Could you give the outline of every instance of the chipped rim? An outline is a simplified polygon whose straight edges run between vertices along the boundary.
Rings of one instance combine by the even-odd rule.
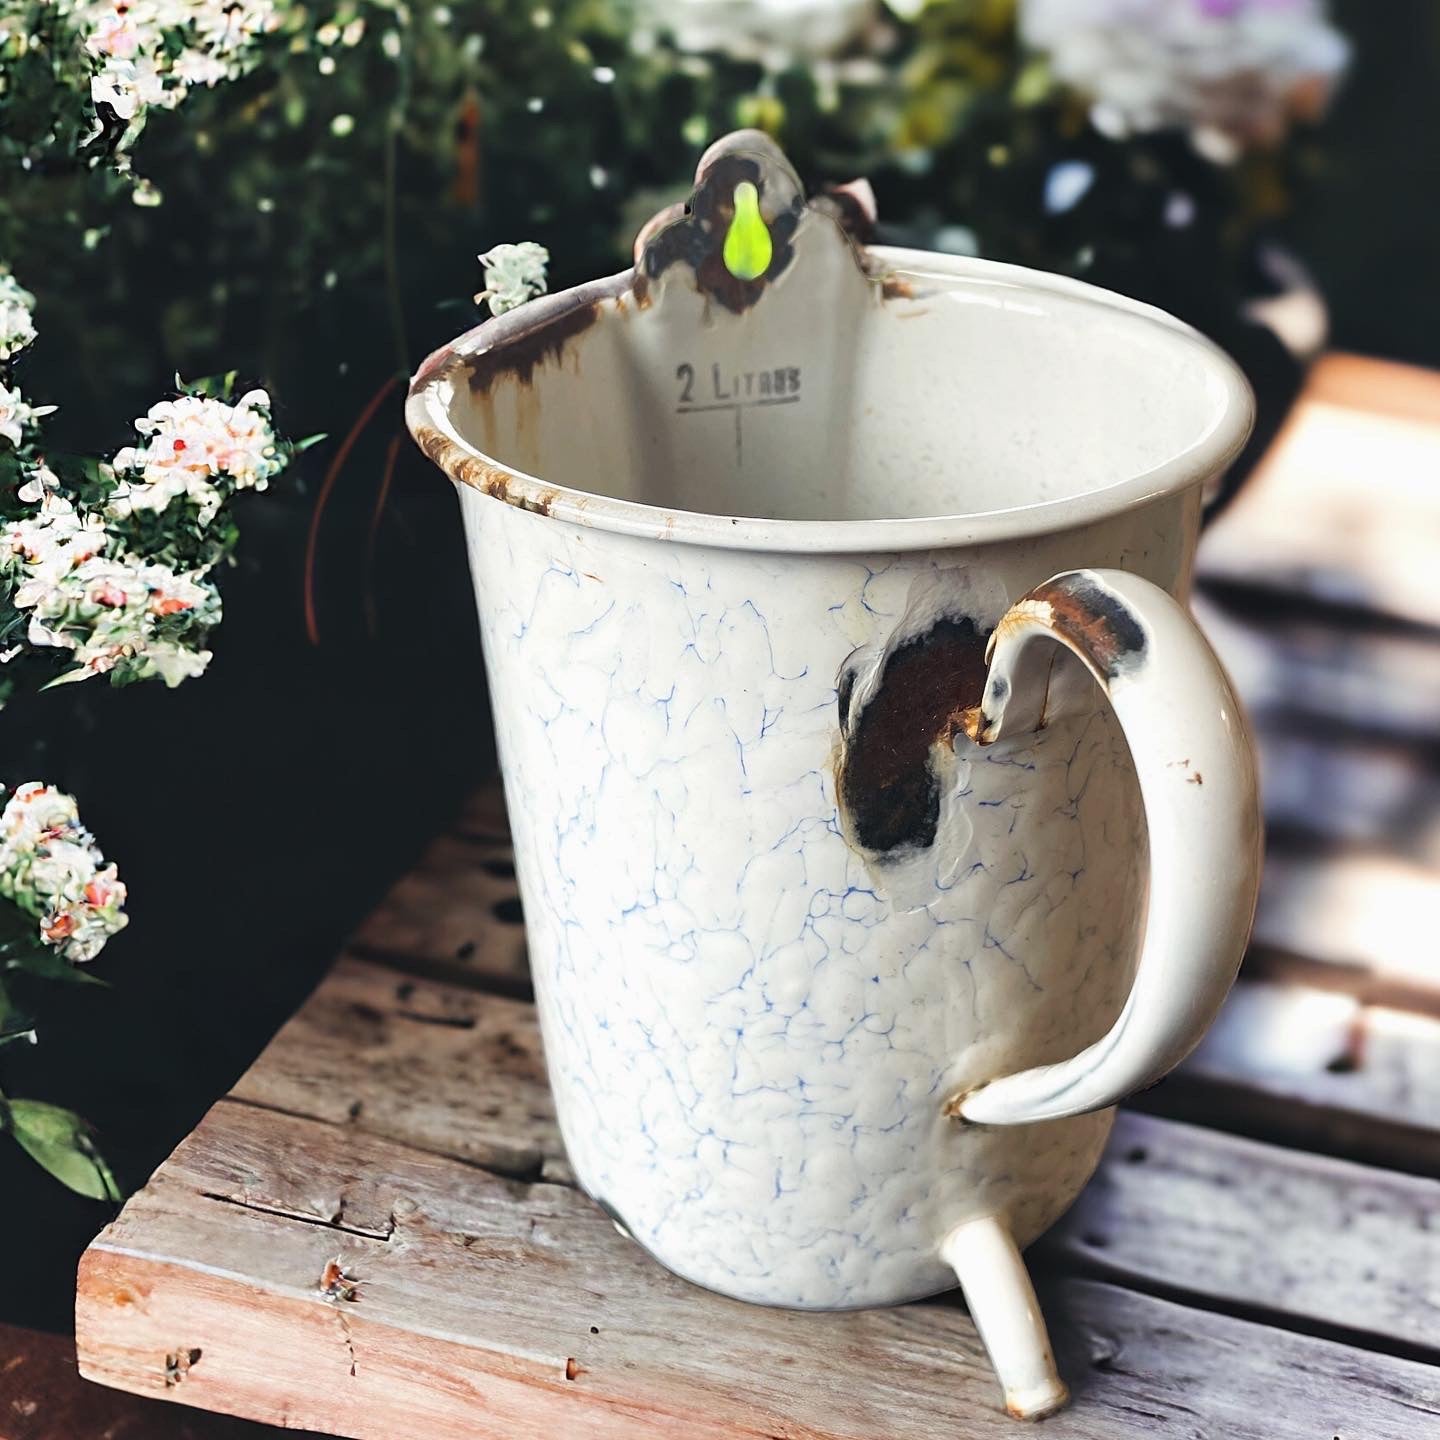
[[[991,511],[911,517],[819,520],[769,519],[675,509],[584,491],[546,481],[481,452],[462,438],[450,420],[445,396],[452,374],[473,357],[507,346],[581,308],[631,294],[633,269],[541,298],[477,326],[427,358],[413,377],[406,405],[406,421],[419,446],[456,483],[503,496],[503,503],[578,525],[638,537],[754,551],[800,553],[897,552],[976,545],[1052,533],[1111,518],[1199,484],[1227,468],[1242,448],[1254,423],[1254,394],[1239,367],[1219,346],[1163,310],[1081,281],[996,261],[872,245],[865,252],[880,265],[907,277],[972,280],[1015,290],[1058,295],[1163,331],[1192,353],[1218,389],[1213,420],[1196,440],[1158,467],[1076,495]]]

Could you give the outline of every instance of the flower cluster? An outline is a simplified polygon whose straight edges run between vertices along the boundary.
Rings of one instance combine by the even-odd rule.
[[[239,76],[254,62],[254,41],[280,23],[275,0],[62,0],[62,9],[68,14],[85,50],[99,67],[91,80],[91,96],[96,105],[108,105],[121,120],[133,120],[148,106],[172,108],[182,102],[191,87],[210,86]]]
[[[481,264],[483,289],[473,297],[476,304],[488,301],[492,314],[497,316],[517,307],[546,291],[546,269],[550,257],[546,248],[532,240],[517,243],[496,245],[478,257]]]
[[[36,336],[32,313],[35,302],[34,296],[27,291],[6,271],[0,269],[0,362],[11,359],[29,344]]]
[[[1089,98],[1094,126],[1112,139],[1172,127],[1188,130],[1198,150],[1216,160],[1231,160],[1248,146],[1277,143],[1283,138],[1293,117],[1316,118],[1323,110],[1349,55],[1345,39],[1327,23],[1322,0],[1020,0],[1019,23],[1022,40],[1046,54],[1056,79]]]
[[[128,516],[140,510],[162,512],[181,495],[195,503],[200,523],[208,525],[229,495],[240,489],[263,490],[286,463],[271,425],[268,394],[256,388],[232,404],[207,396],[187,395],[158,403],[134,423],[145,443],[120,450],[111,465],[120,483],[109,504],[113,516]]]
[[[26,401],[18,386],[8,386],[0,378],[0,439],[17,448],[24,444],[26,429],[33,420],[53,412],[56,406],[33,406]]]
[[[127,894],[113,864],[107,865],[90,832],[81,824],[74,799],[37,780],[18,787],[0,814],[0,894],[38,921],[40,938],[70,962],[93,960],[110,938],[128,923],[122,908]]]
[[[32,645],[57,647],[71,651],[76,666],[62,678],[77,680],[110,673],[116,682],[161,678],[170,688],[203,672],[212,655],[196,641],[221,619],[221,603],[217,588],[194,573],[178,573],[163,564],[148,564],[132,556],[116,557],[93,556],[51,582],[32,581],[17,593],[16,604],[30,611],[27,638]]]
[[[21,481],[12,494],[24,509],[0,521],[0,667],[22,657],[65,657],[67,667],[52,684],[106,675],[117,685],[156,677],[172,687],[202,672],[212,656],[203,641],[222,615],[219,591],[205,576],[227,551],[234,527],[213,527],[223,503],[240,489],[263,489],[287,463],[292,449],[275,435],[264,390],[252,390],[232,402],[225,393],[187,393],[158,403],[134,423],[142,443],[119,450],[110,464],[90,467],[98,479],[71,490],[37,453],[27,424],[52,407],[33,407],[4,382],[0,361],[0,434],[19,450],[10,469]],[[0,698],[15,686],[13,666],[0,682]]]

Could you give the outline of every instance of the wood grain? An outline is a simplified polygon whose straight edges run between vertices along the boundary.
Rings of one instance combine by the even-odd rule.
[[[533,1005],[395,971],[378,964],[346,956],[234,1087],[233,1097],[251,1104],[326,1121],[358,1133],[390,1137],[508,1174],[535,1175],[564,1166]]]
[[[1128,1284],[1201,1298],[1229,1310],[1247,1309],[1351,1334],[1381,1348],[1392,1342],[1440,1359],[1440,1182],[1244,1140],[1211,1130],[1127,1113],[1120,1116],[1099,1172],[1068,1215],[1043,1243],[1047,1259]]]
[[[351,938],[351,948],[405,969],[528,998],[530,982],[522,917],[509,842],[504,833],[503,812],[497,840],[493,820],[484,840],[449,834],[434,841]],[[474,807],[481,816],[494,805]]]
[[[1440,1020],[1416,1013],[1363,1004],[1350,994],[1300,985],[1240,980],[1201,1047],[1181,1068],[1153,1090],[1131,1100],[1132,1106],[1253,1136],[1427,1176],[1440,1177],[1440,1132],[1437,1128],[1436,1096],[1440,1094]]]
[[[84,1257],[76,1317],[84,1373],[119,1387],[353,1437],[646,1436],[875,1440],[1013,1434],[967,1315],[947,1303],[843,1314],[808,1314],[748,1307],[695,1289],[656,1266],[577,1192],[558,1185],[517,1182],[335,1127],[223,1101]],[[1440,1412],[1440,1370],[1185,1307],[1106,1285],[1059,1279],[1049,1288],[1053,1322],[1076,1397],[1073,1409],[1047,1423],[1047,1436],[1117,1439],[1160,1434],[1286,1437],[1349,1432],[1373,1437],[1414,1436]],[[328,1298],[322,1286],[334,1261],[355,1284],[353,1300]],[[201,1352],[181,1383],[166,1385],[166,1355]]]
[[[1440,444],[1440,373],[1333,355],[1321,360],[1279,437],[1240,495],[1203,538],[1198,565],[1199,575],[1386,613],[1417,624],[1440,625],[1440,592],[1434,583],[1436,554],[1440,552],[1440,489],[1434,482]],[[1374,394],[1402,395],[1395,376],[1405,374],[1404,402],[1377,409],[1370,400]]]

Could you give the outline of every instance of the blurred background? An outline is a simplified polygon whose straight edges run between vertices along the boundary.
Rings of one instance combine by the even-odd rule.
[[[74,795],[130,888],[130,923],[94,967],[110,987],[58,987],[46,997],[41,1042],[0,1055],[5,1092],[47,1097],[89,1116],[124,1189],[142,1182],[300,1002],[359,920],[495,767],[479,647],[453,494],[403,436],[397,376],[484,315],[479,254],[508,241],[545,245],[552,289],[623,268],[642,220],[684,194],[708,141],[743,124],[772,132],[813,189],[867,176],[879,200],[878,240],[1022,262],[1087,278],[1174,310],[1236,354],[1261,398],[1258,437],[1228,483],[1205,546],[1197,608],[1247,695],[1262,736],[1272,853],[1254,958],[1256,973],[1317,995],[1308,1010],[1251,1017],[1278,1060],[1342,1073],[1360,1064],[1357,1006],[1435,1015],[1439,966],[1426,935],[1440,890],[1440,387],[1440,315],[1440,8],[1430,0],[1164,0],[893,0],[553,0],[272,5],[241,74],[151,109],[143,130],[101,158],[62,140],[39,96],[60,71],[39,73],[0,6],[0,257],[35,296],[39,338],[23,359],[26,395],[61,407],[45,428],[52,445],[108,455],[174,379],[231,369],[271,393],[277,426],[293,437],[324,434],[268,492],[236,505],[241,538],[207,675],[176,689],[87,685],[15,698],[0,717],[0,775],[11,785],[40,774]],[[11,1145],[0,1147],[0,1214],[27,1242],[6,1254],[0,1320],[61,1330],[69,1324],[75,1259],[112,1210],[67,1192]]]

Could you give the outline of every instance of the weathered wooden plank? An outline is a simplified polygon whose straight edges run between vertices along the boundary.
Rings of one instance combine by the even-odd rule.
[[[231,1091],[236,1099],[407,1143],[512,1174],[566,1173],[532,1004],[400,973],[381,965],[346,956]]]
[[[1246,980],[1239,981],[1204,1043],[1178,1072],[1131,1103],[1151,1112],[1422,1175],[1440,1177],[1440,1131],[1437,1127],[1436,1095],[1440,1095],[1440,1021],[1424,1015],[1363,1004],[1350,995],[1298,985]]]
[[[75,1347],[72,1338],[0,1325],[0,1435],[6,1440],[263,1440],[289,1433],[245,1420],[159,1404],[153,1400],[98,1386],[82,1379],[76,1367]]]
[[[1440,956],[1423,940],[1440,910],[1440,871],[1381,850],[1350,849],[1329,854],[1275,849],[1267,857],[1254,935],[1257,962],[1249,972],[1270,979],[1296,979],[1322,988],[1343,990],[1358,1000],[1440,1016]]]
[[[1325,624],[1304,610],[1303,601],[1281,614],[1272,609],[1247,617],[1220,604],[1203,588],[1193,599],[1194,612],[1236,684],[1249,712],[1265,731],[1270,716],[1289,730],[1299,714],[1312,718],[1314,730],[1344,727],[1370,744],[1385,735],[1433,742],[1440,733],[1440,645],[1431,631],[1404,631],[1381,623]]]
[[[570,1188],[515,1182],[336,1127],[222,1102],[84,1257],[76,1317],[84,1373],[123,1388],[349,1436],[506,1437],[583,1434],[602,1440],[647,1436],[876,1440],[1012,1434],[972,1328],[961,1308],[944,1304],[829,1315],[757,1309],[708,1294],[667,1275]],[[1440,1370],[1087,1282],[1059,1280],[1047,1299],[1076,1404],[1046,1427],[1059,1440],[1140,1436],[1416,1436],[1440,1413]],[[165,1385],[166,1354],[201,1352],[180,1384]]]
[[[1433,482],[1440,471],[1440,373],[1386,366],[1384,375],[1360,357],[1327,357],[1322,360],[1285,427],[1243,492],[1205,536],[1199,559],[1199,573],[1365,607],[1431,625],[1440,625],[1440,590],[1435,583],[1435,555],[1440,552],[1440,488]],[[1372,408],[1369,397],[1380,392],[1406,398],[1383,411]],[[1395,377],[1402,370],[1407,382],[1402,390]]]
[[[351,949],[417,972],[521,996],[529,994],[529,975],[522,915],[515,879],[512,851],[505,833],[502,807],[497,824],[493,818],[496,791],[483,791],[476,797],[476,812],[492,815],[484,842],[453,835],[437,838],[352,936]]]
[[[300,1013],[235,1090],[237,1098],[525,1176],[568,1177],[544,1079],[533,1008],[434,982],[409,981],[375,965],[347,960]],[[1372,1148],[1390,1138],[1384,1156],[1420,1169],[1440,1148],[1428,1099],[1440,1090],[1413,1089],[1424,1077],[1404,1043],[1418,1037],[1390,1025],[1389,1012],[1367,1010],[1345,996],[1244,982],[1239,986],[1212,1039],[1188,1068],[1200,1086],[1231,1079],[1284,1107],[1293,1127],[1308,1123],[1310,1140],[1363,1129]],[[1102,1167],[1098,1193],[1130,1193],[1138,1186],[1149,1201],[1148,1259],[1135,1265],[1162,1285],[1184,1285],[1170,1268],[1175,1257],[1227,1247],[1235,1254],[1233,1297],[1244,1304],[1302,1316],[1318,1324],[1336,1323],[1339,1294],[1366,1291],[1368,1228],[1329,1247],[1324,1283],[1309,1281],[1307,1250],[1274,1254],[1276,1269],[1246,1264],[1246,1253],[1271,1251],[1280,1189],[1307,1194],[1310,1212],[1322,1213],[1318,1195],[1332,1195],[1352,1169],[1321,1159],[1137,1118],[1127,1123],[1178,1137],[1147,1147],[1160,1156],[1200,1143],[1211,1162],[1215,1205],[1200,1203],[1196,1181],[1193,1209],[1167,1210],[1166,1187],[1178,1161],[1139,1171],[1128,1164],[1124,1128]],[[1440,1272],[1440,1252],[1421,1234],[1407,1249],[1401,1242],[1423,1196],[1440,1209],[1440,1184],[1358,1169],[1392,1204],[1375,1212],[1377,1224],[1391,1227],[1390,1255],[1407,1273]],[[380,1233],[385,1217],[357,1218],[355,1195],[331,1186],[322,1196],[307,1156],[298,1177],[290,1177],[279,1160],[266,1163],[292,1191],[302,1182],[317,1206],[309,1218]],[[1346,1303],[1344,1324],[1406,1343],[1419,1343],[1416,1332],[1382,1307]],[[405,1018],[409,1013],[473,1021],[472,1029],[441,1026],[440,1049],[429,1029]],[[1250,1222],[1218,1233],[1211,1221],[1222,1205]],[[1391,1045],[1377,1052],[1366,1027],[1374,1023]],[[1431,1023],[1436,1056],[1440,1067],[1440,1023]]]
[[[1127,1284],[1197,1296],[1223,1308],[1246,1307],[1359,1335],[1381,1348],[1394,1342],[1440,1356],[1440,1182],[1246,1140],[1207,1129],[1126,1113],[1120,1116],[1100,1170],[1072,1210],[1044,1242],[1045,1257]]]
[[[510,845],[510,834],[508,817],[503,789],[498,779],[472,792],[466,801],[454,828],[455,832],[475,842]]]

